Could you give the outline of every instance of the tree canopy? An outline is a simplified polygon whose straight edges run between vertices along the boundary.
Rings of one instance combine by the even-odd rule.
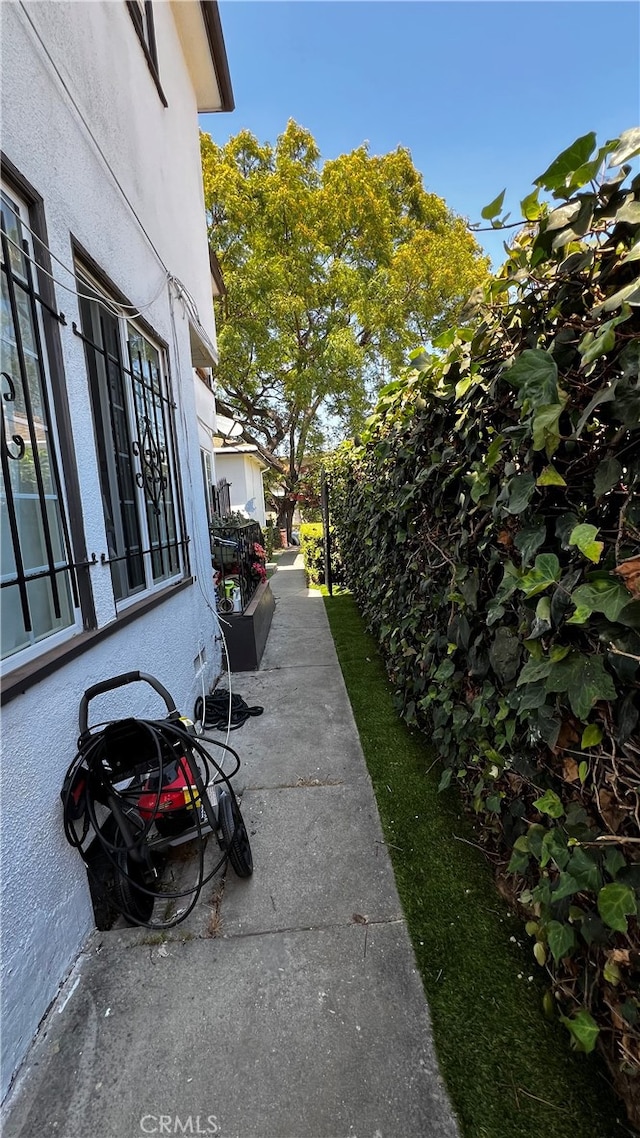
[[[227,290],[217,309],[220,361],[217,377],[219,409],[243,423],[245,440],[254,442],[291,497],[295,492],[305,454],[321,445],[322,421],[355,428],[367,412],[370,394],[401,371],[409,348],[428,341],[457,319],[466,295],[487,276],[487,263],[464,221],[452,213],[441,198],[427,191],[407,149],[400,147],[387,155],[371,156],[366,144],[323,164],[312,134],[291,120],[275,145],[261,143],[248,131],[242,131],[221,147],[204,133],[201,139],[205,199],[211,244],[219,260]]]

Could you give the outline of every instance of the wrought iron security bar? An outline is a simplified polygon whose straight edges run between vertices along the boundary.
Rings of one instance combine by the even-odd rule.
[[[65,508],[61,495],[61,481],[52,424],[41,327],[42,308],[51,313],[50,306],[43,301],[34,282],[29,244],[21,236],[20,218],[3,194],[2,205],[2,319],[1,424],[2,510],[9,533],[3,539],[1,589],[17,589],[25,638],[18,632],[15,643],[8,646],[6,655],[60,627],[70,626],[75,621],[71,609],[79,606],[77,583]],[[46,595],[34,590],[35,582],[46,582]],[[34,620],[34,603],[39,611],[39,620]]]
[[[164,390],[159,372],[146,353],[157,350],[130,325],[127,343],[128,365],[124,362],[117,319],[101,310],[98,324],[101,343],[73,324],[73,332],[82,339],[88,352],[93,385],[94,415],[96,419],[103,494],[109,542],[109,555],[102,559],[113,566],[112,573],[117,600],[141,590],[148,584],[144,558],[150,558],[152,579],[156,583],[178,575],[186,563],[188,540],[179,535],[172,472],[176,470],[176,453],[173,418],[175,403]],[[103,361],[105,398],[101,401],[95,363],[96,357]],[[141,505],[146,515],[148,542],[144,544],[140,513]],[[86,302],[83,307],[83,324],[90,329],[89,306]],[[126,566],[127,582],[121,580],[116,569],[119,564]],[[133,485],[141,491],[142,503]],[[111,454],[105,453],[110,444]]]

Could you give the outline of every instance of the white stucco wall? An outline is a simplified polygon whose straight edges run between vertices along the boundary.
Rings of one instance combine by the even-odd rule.
[[[266,520],[264,494],[260,462],[248,454],[231,454],[216,450],[215,457],[216,479],[226,478],[230,485],[231,510],[241,512],[264,527]]]
[[[160,76],[169,107],[162,106],[124,2],[28,3],[26,7],[38,35],[17,3],[2,3],[2,147],[5,155],[43,198],[51,251],[70,266],[72,234],[131,302],[142,307],[161,290],[144,317],[168,346],[176,411],[176,429],[193,583],[138,619],[112,633],[7,704],[2,715],[2,927],[0,977],[3,992],[1,1095],[94,923],[84,866],[63,837],[59,794],[65,772],[76,750],[78,702],[85,687],[112,675],[137,668],[155,674],[189,715],[203,680],[208,686],[221,667],[215,620],[188,327],[185,311],[163,282],[166,270],[180,279],[192,295],[209,338],[215,339],[200,171],[196,105],[168,3],[154,4]],[[107,549],[94,443],[83,344],[73,333],[72,321],[80,321],[76,296],[57,287],[57,303],[68,319],[60,333],[88,552],[99,555]],[[96,718],[163,713],[157,698],[139,684],[95,701]],[[98,564],[90,571],[99,628],[116,621],[109,567]],[[58,265],[54,275],[73,288],[74,280]],[[204,671],[197,658],[206,651]]]

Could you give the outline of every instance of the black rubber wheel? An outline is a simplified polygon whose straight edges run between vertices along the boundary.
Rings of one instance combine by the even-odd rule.
[[[114,855],[117,868],[114,867],[114,878],[113,887],[115,904],[125,918],[134,924],[138,922],[145,923],[151,919],[156,899],[153,885],[149,883],[149,876],[143,863],[133,859],[124,845],[122,834],[117,830],[114,842],[117,848]]]
[[[236,802],[228,792],[222,791],[218,805],[220,825],[222,832],[224,847],[227,851],[230,862],[237,876],[245,879],[253,874],[253,862],[249,838],[239,807]]]

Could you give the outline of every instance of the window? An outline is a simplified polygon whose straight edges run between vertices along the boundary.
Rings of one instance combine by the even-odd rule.
[[[213,478],[213,470],[211,453],[203,448],[201,448],[201,460],[205,499],[208,521],[211,524],[215,510]]]
[[[1,189],[2,236],[0,361],[2,410],[0,511],[1,517],[1,640],[3,660],[25,650],[37,655],[40,643],[47,638],[50,645],[76,632],[79,621],[77,589],[59,470],[57,439],[50,392],[49,366],[45,345],[42,309],[47,306],[39,294],[32,268],[33,249],[27,228],[28,209],[14,191]]]
[[[157,51],[153,13],[153,6],[151,0],[127,0],[127,7],[139,38],[151,73],[164,106],[168,105],[160,84]]]
[[[183,576],[185,543],[180,539],[177,515],[177,488],[173,425],[173,405],[166,393],[166,373],[164,352],[137,324],[114,314],[83,269],[78,271],[79,292],[86,295],[80,302],[82,333],[85,345],[108,550],[115,600],[120,603]]]

